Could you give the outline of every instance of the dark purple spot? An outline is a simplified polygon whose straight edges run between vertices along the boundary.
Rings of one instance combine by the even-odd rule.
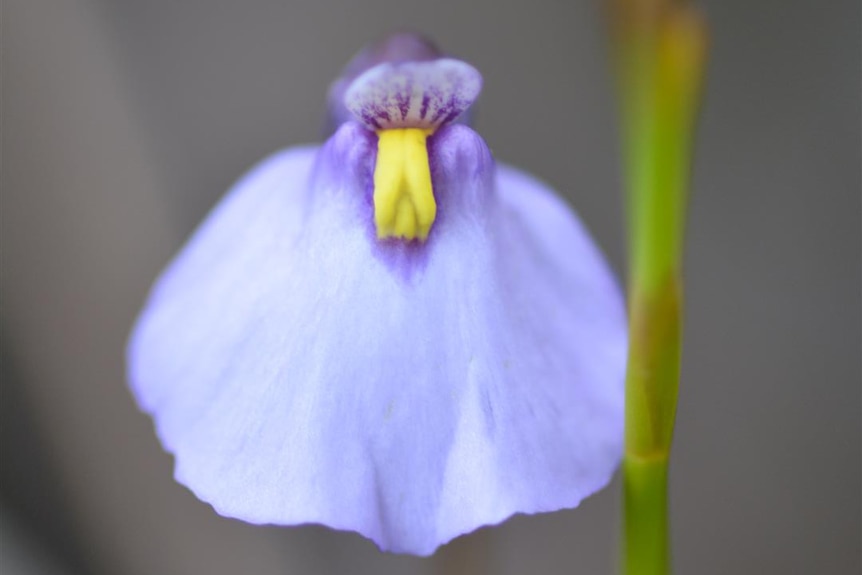
[[[482,410],[485,417],[485,426],[489,435],[493,436],[496,428],[496,420],[494,407],[494,403],[491,398],[489,390],[485,387],[481,393],[482,397]]]
[[[427,93],[423,95],[420,112],[420,118],[424,120],[425,119],[430,101],[430,97]]]

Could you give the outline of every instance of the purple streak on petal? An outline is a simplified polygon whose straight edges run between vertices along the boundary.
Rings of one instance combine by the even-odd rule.
[[[373,114],[367,112],[363,117],[363,123],[371,127],[372,129],[377,130],[381,128],[381,126]]]
[[[354,124],[346,124],[318,151],[303,149],[283,152],[253,171],[227,195],[160,279],[135,328],[128,350],[131,386],[142,407],[153,415],[164,446],[176,456],[176,477],[222,514],[255,523],[295,524],[316,523],[363,533],[385,550],[426,555],[454,537],[513,515],[573,507],[609,481],[622,450],[623,381],[626,341],[624,304],[612,274],[589,236],[568,208],[543,185],[510,167],[495,166],[482,139],[465,126],[442,128],[428,142],[439,217],[425,247],[425,263],[409,280],[379,254],[380,246],[369,234],[369,176],[373,163],[374,135]]]
[[[444,115],[448,115],[452,110],[445,103],[438,108],[437,108],[430,120],[431,124],[442,123],[441,119]]]
[[[425,93],[422,97],[422,101],[420,111],[420,118],[424,120],[426,117],[430,100],[430,93]]]
[[[413,83],[412,79],[408,79],[407,84],[404,91],[396,94],[396,102],[401,116],[400,120],[406,120],[410,107],[410,96],[413,91]]]
[[[442,121],[441,124],[446,124],[450,123],[460,116],[462,112],[457,110],[451,110]]]

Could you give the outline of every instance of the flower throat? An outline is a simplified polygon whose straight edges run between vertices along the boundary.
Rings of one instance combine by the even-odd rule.
[[[427,138],[434,130],[417,128],[397,129],[385,129],[377,131],[378,145],[374,176],[374,186],[373,199],[376,230],[378,239],[395,238],[425,241],[436,218],[436,205],[432,185],[427,147]]]

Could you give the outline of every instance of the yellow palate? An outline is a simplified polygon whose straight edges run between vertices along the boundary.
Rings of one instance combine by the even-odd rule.
[[[433,130],[410,128],[406,129],[386,129],[378,131],[378,146],[374,177],[374,187],[373,198],[376,230],[378,238],[396,238],[425,240],[436,217],[436,203],[433,194],[426,140]]]

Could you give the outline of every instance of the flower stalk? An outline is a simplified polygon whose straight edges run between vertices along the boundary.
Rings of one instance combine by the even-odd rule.
[[[624,536],[623,569],[624,575],[666,575],[671,571],[667,491],[668,469],[678,392],[681,354],[682,290],[681,269],[685,218],[689,188],[693,137],[706,61],[707,36],[705,21],[697,10],[685,3],[666,0],[619,0],[611,4],[616,62],[621,98],[629,252],[629,285],[630,341],[626,386],[624,481]]]

